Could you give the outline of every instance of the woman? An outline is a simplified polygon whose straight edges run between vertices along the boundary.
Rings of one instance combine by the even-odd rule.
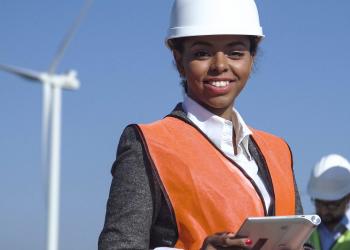
[[[116,160],[112,168],[113,179],[108,202],[105,225],[99,239],[99,249],[146,249],[158,247],[167,247],[185,249],[248,249],[255,245],[250,239],[237,237],[235,233],[245,219],[250,216],[279,215],[290,215],[302,212],[293,174],[291,153],[287,144],[280,138],[248,127],[234,107],[235,100],[245,86],[252,69],[259,42],[263,36],[255,3],[251,0],[175,0],[172,11],[172,18],[166,43],[173,53],[177,68],[182,78],[186,95],[183,102],[178,104],[172,112],[162,120],[146,125],[130,125],[124,130],[119,143]]]

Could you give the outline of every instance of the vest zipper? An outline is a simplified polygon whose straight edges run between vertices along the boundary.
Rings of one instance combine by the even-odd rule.
[[[262,193],[261,192],[254,181],[253,180],[243,169],[242,167],[230,158],[223,153],[208,137],[208,136],[199,129],[196,125],[191,122],[187,120],[182,117],[176,116],[169,114],[171,115],[167,115],[167,117],[172,117],[181,120],[186,123],[193,127],[204,136],[211,145],[217,150],[228,160],[241,171],[242,174],[250,181],[258,195],[262,204],[264,211],[264,216],[268,216],[268,212],[265,206],[265,204]],[[263,156],[263,159],[265,162],[266,167],[267,165],[265,160]],[[260,148],[259,151],[261,154]]]

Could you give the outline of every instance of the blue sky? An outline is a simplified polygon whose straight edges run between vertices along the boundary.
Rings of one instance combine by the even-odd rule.
[[[111,178],[110,171],[119,137],[124,127],[130,123],[145,123],[161,118],[169,112],[182,97],[178,75],[173,65],[171,55],[163,43],[166,31],[171,0],[149,1],[130,0],[126,1],[96,1],[66,52],[58,71],[63,72],[73,67],[78,71],[82,87],[77,91],[67,91],[63,92],[60,249],[68,250],[79,249],[96,250],[97,238],[103,224],[106,202]],[[350,19],[348,13],[350,2],[346,0],[274,1],[257,1],[265,35],[256,64],[256,68],[246,88],[237,101],[236,106],[248,124],[253,127],[271,132],[287,139],[293,151],[295,172],[306,213],[314,212],[306,192],[306,183],[312,167],[324,154],[339,153],[350,159],[349,63]],[[0,223],[0,248],[13,250],[32,249],[40,250],[45,249],[46,214],[46,197],[45,170],[40,166],[41,118],[41,86],[4,73],[0,71],[0,166],[2,171],[0,177]],[[47,69],[60,41],[82,5],[83,1],[34,0],[30,1],[2,0],[0,11],[0,62],[42,71]]]

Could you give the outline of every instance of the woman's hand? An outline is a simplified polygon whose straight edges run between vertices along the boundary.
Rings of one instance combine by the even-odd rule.
[[[233,233],[224,232],[208,236],[204,241],[202,246],[200,250],[221,250],[219,249],[236,250],[249,249],[253,242],[250,239],[246,238],[239,238]]]

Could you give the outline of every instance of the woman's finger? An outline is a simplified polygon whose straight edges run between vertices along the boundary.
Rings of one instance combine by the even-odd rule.
[[[201,249],[204,250],[213,250],[225,248],[226,249],[248,249],[252,245],[252,241],[250,239],[246,238],[236,238],[235,234],[231,233],[219,233],[214,235],[208,236],[205,240]]]
[[[252,245],[253,242],[250,239],[246,238],[231,238],[229,237],[225,239],[225,245],[228,247],[232,246],[237,247],[237,246],[242,248],[243,249],[249,249]]]

